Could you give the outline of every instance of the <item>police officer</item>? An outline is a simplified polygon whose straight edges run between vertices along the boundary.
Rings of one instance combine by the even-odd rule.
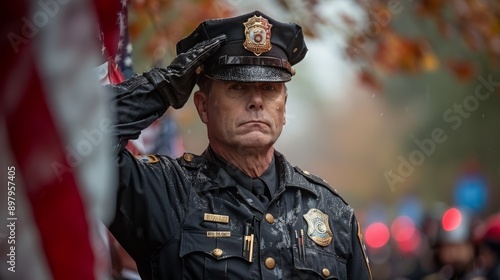
[[[236,17],[205,21],[190,35],[177,44],[178,55],[168,68],[155,68],[116,86],[109,86],[118,93],[114,103],[118,112],[118,122],[115,127],[119,141],[117,148],[120,177],[115,219],[109,227],[113,234],[135,260],[142,279],[370,279],[371,275],[361,240],[360,229],[352,208],[323,180],[291,164],[273,147],[285,123],[287,93],[285,84],[295,73],[293,66],[304,58],[307,51],[301,28],[296,24],[279,22],[260,12],[256,11]],[[162,115],[168,107],[181,108],[189,97],[196,82],[200,89],[194,93],[194,101],[201,120],[206,124],[210,145],[201,156],[187,153],[175,160],[166,156],[150,155],[136,158],[124,148],[128,139],[136,139],[141,131]]]

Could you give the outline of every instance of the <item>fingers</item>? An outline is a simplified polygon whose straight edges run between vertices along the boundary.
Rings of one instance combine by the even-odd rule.
[[[207,59],[212,55],[217,52],[219,48],[226,39],[226,35],[222,34],[210,40],[204,41],[199,43],[185,53],[178,55],[176,59],[172,63],[169,67],[173,70],[179,75],[194,75],[195,69],[203,63]]]
[[[207,46],[203,49],[205,49],[205,51],[210,53],[210,55],[214,53],[218,50],[221,45],[226,41],[227,37],[225,34],[222,34],[208,41]]]
[[[197,53],[204,52],[208,52],[212,55],[220,46],[220,45],[226,41],[227,37],[225,34],[222,34],[209,40],[204,41],[197,44],[190,50],[187,52],[199,52]]]
[[[225,41],[226,41],[227,37],[225,34],[221,34],[221,35],[209,40],[201,42],[196,45],[189,51],[186,53],[191,53],[191,52],[196,54],[194,60],[195,60],[201,64],[205,59],[214,54]]]
[[[212,39],[201,42],[197,44],[187,52],[179,54],[172,62],[168,68],[178,73],[176,74],[182,75],[185,73],[189,73],[194,72],[194,69],[200,65],[209,57],[215,53],[226,39],[226,35],[222,34]]]

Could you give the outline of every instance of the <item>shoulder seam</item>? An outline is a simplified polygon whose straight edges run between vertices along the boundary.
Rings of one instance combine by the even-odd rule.
[[[308,180],[324,187],[327,189],[342,200],[346,205],[349,205],[344,199],[337,191],[337,190],[328,184],[328,182],[318,176],[314,175],[307,171],[302,170],[300,167],[296,166],[295,165],[294,169]]]

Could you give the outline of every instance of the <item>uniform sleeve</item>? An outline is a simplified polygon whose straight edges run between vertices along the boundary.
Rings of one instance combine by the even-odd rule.
[[[142,75],[137,75],[117,85],[107,85],[113,92],[112,102],[111,100],[112,107],[116,112],[116,122],[113,131],[118,142],[117,149],[119,151],[123,150],[126,145],[128,140],[138,138],[142,130],[146,128],[150,125],[157,119],[162,116],[170,105],[166,101],[152,83]]]
[[[149,255],[173,236],[178,230],[185,216],[187,209],[190,188],[186,185],[188,181],[184,178],[175,161],[167,157],[150,156],[149,161],[143,161],[136,158],[126,149],[121,151],[118,159],[119,173],[119,186],[117,194],[115,217],[109,228],[115,237],[136,261],[149,259]]]
[[[133,258],[136,262],[141,263],[140,267],[147,267],[152,253],[175,233],[178,228],[185,212],[187,197],[185,183],[186,181],[181,170],[173,159],[166,157],[149,156],[143,159],[138,159],[125,148],[128,140],[138,138],[141,132],[163,114],[169,106],[168,102],[164,100],[156,88],[144,76],[135,76],[119,85],[109,86],[115,93],[111,102],[116,112],[117,119],[113,131],[118,142],[115,148],[116,157],[119,173],[119,183],[116,199],[115,217],[109,228],[114,236]]]
[[[355,216],[353,215],[352,223],[351,228],[351,243],[352,253],[348,261],[348,279],[359,280],[372,279],[369,263],[366,253],[364,244],[363,243],[360,228]]]

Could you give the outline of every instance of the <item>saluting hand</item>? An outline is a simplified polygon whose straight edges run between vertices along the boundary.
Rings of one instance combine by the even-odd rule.
[[[196,82],[196,77],[195,72],[197,67],[201,65],[204,61],[217,51],[221,45],[226,39],[226,35],[219,35],[218,37],[198,43],[192,48],[186,52],[178,55],[167,68],[155,68],[143,74],[158,90],[166,103],[176,109],[181,108],[187,102]]]

